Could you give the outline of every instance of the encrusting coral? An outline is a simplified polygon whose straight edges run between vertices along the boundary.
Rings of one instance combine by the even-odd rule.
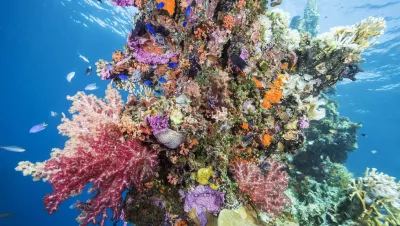
[[[287,221],[293,224],[301,222],[302,218],[284,219],[293,204],[287,190],[292,190],[291,179],[301,177],[293,175],[291,163],[294,156],[305,144],[307,133],[315,127],[321,129],[315,122],[331,116],[325,106],[331,104],[319,95],[342,78],[353,78],[359,72],[360,54],[374,43],[384,27],[383,19],[370,18],[354,26],[338,28],[314,38],[289,28],[289,17],[283,10],[270,8],[280,5],[281,1],[274,1],[268,5],[266,0],[199,0],[195,1],[155,0],[112,0],[114,4],[124,7],[135,6],[140,10],[134,19],[134,27],[128,36],[125,46],[111,55],[111,61],[100,60],[96,63],[98,76],[103,80],[111,80],[115,88],[107,88],[105,100],[80,92],[72,98],[72,119],[63,118],[63,122],[59,127],[60,133],[71,138],[66,142],[64,150],[55,149],[50,159],[40,163],[21,162],[17,169],[37,180],[42,178],[53,185],[54,193],[45,197],[45,206],[51,213],[55,212],[62,201],[80,193],[88,183],[92,184],[91,192],[96,192],[92,198],[74,206],[82,212],[78,219],[81,225],[96,223],[104,225],[108,207],[113,211],[112,220],[117,221],[122,213],[124,219],[136,225],[224,225],[229,216],[253,225],[264,225]],[[123,103],[116,89],[129,91],[128,102]],[[130,190],[123,201],[121,193]],[[324,187],[318,183],[315,188]],[[338,202],[337,196],[331,195]]]

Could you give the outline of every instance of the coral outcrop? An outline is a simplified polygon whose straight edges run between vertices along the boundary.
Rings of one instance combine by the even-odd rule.
[[[75,207],[82,211],[78,219],[81,225],[92,223],[104,224],[109,207],[113,213],[112,219],[117,221],[122,213],[125,220],[138,225],[213,225],[226,222],[229,216],[250,224],[261,225],[289,222],[293,224],[305,222],[304,218],[310,217],[310,222],[335,222],[327,219],[330,213],[339,222],[345,222],[329,210],[340,211],[338,205],[344,202],[337,194],[331,194],[328,199],[321,194],[327,186],[319,179],[331,177],[314,174],[316,183],[307,188],[314,197],[307,197],[298,204],[292,201],[287,194],[293,180],[302,181],[304,162],[297,161],[305,144],[342,149],[337,153],[330,150],[325,151],[333,162],[343,162],[347,151],[353,149],[357,125],[337,116],[334,103],[319,94],[346,77],[352,79],[360,69],[357,65],[364,60],[360,56],[363,51],[373,45],[385,26],[383,19],[370,17],[356,25],[332,29],[330,32],[313,37],[289,28],[289,15],[280,9],[273,9],[283,1],[247,0],[134,0],[113,1],[114,4],[124,7],[136,6],[140,12],[133,18],[134,26],[127,38],[126,45],[110,55],[110,61],[100,60],[96,63],[98,76],[103,80],[110,80],[115,87],[107,89],[105,100],[79,92],[72,99],[72,119],[63,118],[63,122],[59,127],[60,133],[69,137],[63,151],[56,149],[49,160],[35,164],[22,161],[17,169],[38,179],[42,178],[53,185],[54,193],[45,197],[45,207],[53,214],[62,201],[80,193],[87,184],[92,184],[91,192],[96,192],[87,202],[79,202]],[[293,205],[302,208],[310,207],[310,213],[298,214],[292,219],[285,219],[281,216],[290,216]],[[116,89],[129,91],[128,102],[124,104]],[[333,201],[332,206],[312,206],[312,201]],[[325,164],[317,161],[316,166],[326,170]],[[291,163],[294,157],[299,170],[295,170]],[[332,188],[332,192],[345,192],[343,188]],[[320,211],[327,211],[326,215],[316,219]],[[121,193],[129,189],[124,201]],[[323,133],[318,137],[313,138],[314,133]],[[313,7],[307,15],[315,13]],[[306,17],[312,21],[316,17]]]

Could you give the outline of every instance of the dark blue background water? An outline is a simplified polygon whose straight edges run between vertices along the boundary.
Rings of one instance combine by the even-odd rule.
[[[13,153],[0,150],[0,173],[1,177],[0,198],[0,213],[13,212],[13,217],[0,219],[0,225],[11,226],[29,225],[34,226],[46,226],[55,225],[66,226],[77,225],[75,218],[79,212],[67,208],[74,202],[70,199],[61,205],[60,211],[50,216],[43,209],[42,197],[51,191],[50,184],[32,181],[31,177],[24,177],[14,169],[19,161],[27,160],[34,162],[48,159],[51,148],[56,147],[62,148],[66,139],[58,134],[56,127],[60,122],[60,117],[50,117],[50,111],[66,112],[71,103],[64,97],[82,90],[88,84],[96,82],[100,89],[90,92],[103,97],[107,83],[100,80],[94,73],[89,76],[83,75],[88,64],[77,56],[78,51],[90,59],[92,67],[95,71],[94,63],[98,58],[110,59],[111,53],[122,46],[126,42],[124,38],[96,24],[86,27],[71,20],[71,12],[80,7],[77,2],[69,2],[69,8],[65,7],[58,1],[49,1],[27,0],[25,1],[3,1],[0,10],[0,64],[1,68],[0,95],[1,106],[0,117],[0,145],[17,145],[26,148],[26,153]],[[347,166],[358,175],[362,175],[366,167],[375,167],[388,174],[400,177],[399,129],[400,89],[379,92],[373,90],[385,85],[400,83],[399,77],[390,76],[390,80],[356,83],[338,86],[341,115],[347,116],[356,122],[364,122],[360,133],[366,133],[367,137],[359,137],[359,150],[351,154]],[[376,71],[378,67],[381,74],[398,73],[380,67],[386,64],[394,65],[399,62],[398,48],[394,47],[387,53],[373,54],[366,57],[370,63],[362,65],[366,71]],[[29,129],[33,126],[44,121],[49,124],[46,130],[36,134],[28,134]],[[70,71],[76,71],[76,76],[69,84],[65,78]],[[389,43],[383,43],[379,48],[389,48],[389,44],[400,43],[397,38]],[[99,14],[104,13],[94,7],[87,7],[86,11]],[[377,154],[373,155],[370,150],[378,150]],[[395,21],[399,18],[387,18]]]

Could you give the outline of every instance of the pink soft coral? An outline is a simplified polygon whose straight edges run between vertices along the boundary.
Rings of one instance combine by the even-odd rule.
[[[24,162],[20,163],[20,169],[26,174],[30,172],[36,172],[35,167],[40,168],[42,173],[38,175],[34,175],[36,179],[41,178],[50,182],[54,191],[52,194],[46,195],[44,199],[45,209],[52,213],[56,212],[61,202],[73,196],[80,194],[87,184],[91,183],[92,187],[88,190],[96,195],[85,203],[78,203],[75,207],[83,211],[77,219],[82,226],[92,223],[104,224],[107,217],[107,207],[113,211],[113,220],[117,220],[121,213],[122,207],[122,194],[125,189],[131,189],[133,184],[140,192],[143,188],[143,183],[154,175],[158,163],[157,154],[147,149],[140,140],[132,139],[125,140],[124,136],[119,127],[120,113],[123,107],[122,99],[117,90],[112,89],[110,85],[107,90],[105,100],[99,99],[92,95],[88,96],[81,92],[72,97],[67,97],[74,102],[69,112],[74,113],[72,120],[63,117],[63,122],[59,127],[60,133],[69,137],[64,150],[55,149],[50,160],[35,165]],[[100,219],[95,218],[100,215]]]
[[[283,171],[282,170],[285,165],[271,158],[266,160],[266,163],[268,168],[266,173],[262,175],[261,169],[254,163],[240,160],[233,163],[231,169],[234,175],[234,179],[238,182],[239,188],[242,192],[247,192],[254,203],[263,211],[267,213],[272,217],[279,215],[290,202],[290,200],[284,193],[288,186],[289,178],[287,172]]]

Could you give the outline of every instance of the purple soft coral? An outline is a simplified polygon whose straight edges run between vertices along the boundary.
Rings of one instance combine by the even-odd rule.
[[[134,0],[113,0],[113,3],[116,5],[124,7],[129,6],[134,6],[135,2]]]
[[[309,122],[308,118],[307,118],[303,116],[303,117],[300,118],[299,125],[301,129],[305,129],[309,128]]]
[[[224,202],[224,193],[216,191],[212,189],[207,185],[198,185],[194,190],[190,192],[186,195],[185,200],[184,208],[185,212],[191,212],[194,207],[196,212],[196,216],[199,218],[201,226],[206,226],[207,222],[206,212],[213,214],[217,214],[220,210]]]
[[[102,80],[106,80],[111,79],[112,74],[111,74],[110,70],[108,70],[105,66],[101,71],[101,78]]]
[[[155,135],[163,131],[168,128],[169,117],[164,117],[160,115],[156,114],[158,115],[152,117],[148,116],[146,116],[146,119],[147,121],[150,125],[153,131],[154,136]]]
[[[127,40],[127,44],[130,49],[133,50],[132,56],[139,62],[141,63],[153,65],[162,64],[167,64],[170,60],[172,58],[178,56],[178,54],[170,51],[165,52],[167,53],[161,54],[151,53],[143,50],[142,48],[141,50],[141,45],[147,41],[147,39],[136,36],[133,31],[132,31]]]

